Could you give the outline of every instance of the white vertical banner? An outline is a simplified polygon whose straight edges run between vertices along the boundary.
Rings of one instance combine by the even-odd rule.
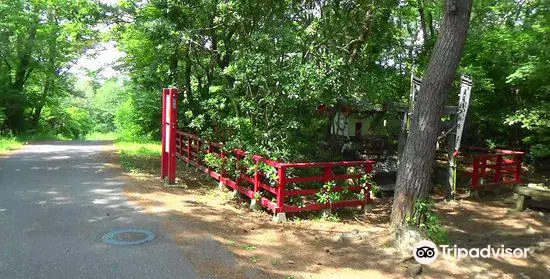
[[[168,124],[171,123],[171,98],[170,94],[168,94],[165,99],[166,100],[165,107],[165,117],[166,123],[164,124]]]
[[[171,116],[171,97],[170,92],[167,96],[166,94],[165,103],[165,124],[164,122],[165,130],[165,152],[169,153],[170,141],[171,137],[170,133],[171,129],[170,130]]]
[[[459,100],[457,116],[457,123],[455,143],[455,151],[459,150],[466,117],[469,105],[470,96],[472,85],[472,79],[465,76],[461,76],[461,85],[459,95]]]

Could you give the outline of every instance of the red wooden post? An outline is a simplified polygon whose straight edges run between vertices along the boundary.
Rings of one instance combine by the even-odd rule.
[[[522,166],[523,154],[517,154],[519,155],[515,155],[515,159],[516,167],[514,175],[514,178],[515,182],[521,182],[521,174]]]
[[[260,187],[260,177],[261,171],[258,169],[257,169],[254,175],[254,193],[259,193]],[[258,160],[256,160],[256,164],[258,164]]]
[[[479,158],[474,156],[473,159],[472,179],[471,183],[471,187],[475,189],[476,188],[478,187],[479,183],[479,173],[478,175],[479,169]]]
[[[196,158],[198,165],[202,166],[203,165],[203,161],[201,159],[200,155],[202,152],[202,147],[201,140],[198,136],[196,139],[197,142],[196,143],[197,148],[196,152]]]
[[[190,135],[187,135],[187,159],[188,163],[192,164],[192,152],[191,154],[192,149],[191,148],[192,144],[192,140]]]
[[[324,172],[323,176],[323,180],[325,183],[330,181],[333,180],[333,171],[332,173],[333,166],[331,165],[327,166],[326,166],[323,168]]]
[[[277,204],[277,212],[281,212],[284,208],[285,193],[286,183],[287,185],[286,168],[284,167],[279,167],[278,170],[278,181],[276,202]]]
[[[325,166],[323,169],[323,181],[325,184],[333,179],[332,165],[328,165],[330,166]],[[333,202],[328,199],[327,198],[326,206],[329,206],[331,210],[332,209],[330,206],[331,202]],[[329,191],[332,191],[332,189],[329,189]],[[321,191],[323,191],[322,189]]]
[[[237,153],[236,155],[235,153],[236,158],[235,163],[236,175],[235,182],[237,187],[239,187],[241,182],[241,174],[242,170],[241,170],[239,162],[242,158],[242,155]]]
[[[225,165],[225,153],[222,148],[222,150],[220,150],[220,156],[222,159],[222,168],[220,172],[220,176],[221,178],[225,176],[226,171],[225,170],[224,163]]]
[[[176,139],[177,113],[177,101],[178,89],[173,88],[169,90],[169,97],[166,103],[170,112],[166,115],[170,117],[167,122],[167,134],[166,138],[168,139],[167,146],[167,152],[169,153],[168,166],[168,184],[175,184],[177,159],[176,156]]]
[[[499,183],[501,182],[502,174],[502,165],[503,155],[499,154],[498,154],[496,158],[495,175],[493,182],[495,183]]]
[[[166,119],[167,111],[166,101],[167,97],[169,94],[169,89],[163,89],[162,96],[162,113],[161,128],[162,140],[161,167],[161,179],[164,179],[168,174],[168,159],[169,157],[167,152],[165,151],[167,150],[166,145],[167,140],[166,137],[166,124],[167,126]]]
[[[201,165],[200,159],[198,155],[199,155],[198,144],[199,146],[199,137],[197,137],[197,131],[195,131],[195,133],[193,135],[193,141],[191,141],[191,145],[192,144],[196,146],[197,146],[195,156],[195,162],[197,163],[197,167]],[[191,150],[196,150],[193,148],[191,148]]]
[[[213,148],[212,149],[212,145],[211,142],[208,142],[208,147],[206,151],[206,154],[210,154],[211,153]],[[211,170],[210,166],[207,166],[207,171],[209,175],[210,173],[212,169]]]

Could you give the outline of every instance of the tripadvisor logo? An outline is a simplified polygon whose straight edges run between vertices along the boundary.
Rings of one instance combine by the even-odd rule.
[[[438,250],[436,245],[432,241],[426,240],[422,240],[415,245],[413,249],[413,256],[418,263],[423,264],[427,264],[425,265],[431,264],[435,261],[438,255]]]
[[[488,246],[483,248],[460,248],[455,245],[452,246],[448,245],[438,245],[443,255],[456,257],[459,261],[462,258],[525,258],[533,253],[529,248],[506,248],[503,244],[499,247]],[[427,240],[422,240],[415,245],[413,249],[413,256],[418,263],[423,264],[431,264],[436,260],[439,253],[437,245],[431,241]]]

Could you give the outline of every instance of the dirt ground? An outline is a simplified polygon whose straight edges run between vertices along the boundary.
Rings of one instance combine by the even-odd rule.
[[[247,200],[233,199],[231,193],[219,191],[215,182],[193,169],[182,166],[178,170],[180,187],[164,187],[153,174],[133,173],[128,175],[134,182],[125,189],[128,198],[137,203],[148,212],[163,217],[165,230],[174,235],[186,258],[191,261],[202,275],[213,278],[439,278],[550,278],[550,211],[529,209],[523,212],[517,212],[511,209],[510,193],[493,194],[478,200],[460,200],[456,202],[437,202],[436,208],[449,232],[451,243],[464,248],[485,247],[489,244],[494,247],[531,247],[535,252],[524,259],[460,259],[440,256],[434,264],[423,267],[419,276],[418,265],[412,259],[404,260],[391,245],[390,236],[386,231],[389,219],[390,198],[377,199],[372,213],[362,214],[358,211],[343,212],[339,221],[323,221],[313,215],[295,217],[284,223],[274,223],[267,211],[254,212],[247,209]],[[221,245],[225,250],[207,248],[215,245]]]

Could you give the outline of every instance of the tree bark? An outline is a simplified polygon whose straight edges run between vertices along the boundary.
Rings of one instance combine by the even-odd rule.
[[[456,74],[456,71],[462,55],[468,29],[472,3],[471,0],[446,0],[443,23],[418,95],[411,123],[410,132],[406,142],[404,152],[398,166],[398,171],[394,201],[391,214],[390,229],[395,230],[406,224],[407,217],[413,213],[414,202],[419,198],[426,197],[431,183],[431,177],[435,155],[437,138],[440,131],[440,118],[443,112],[444,103]]]

